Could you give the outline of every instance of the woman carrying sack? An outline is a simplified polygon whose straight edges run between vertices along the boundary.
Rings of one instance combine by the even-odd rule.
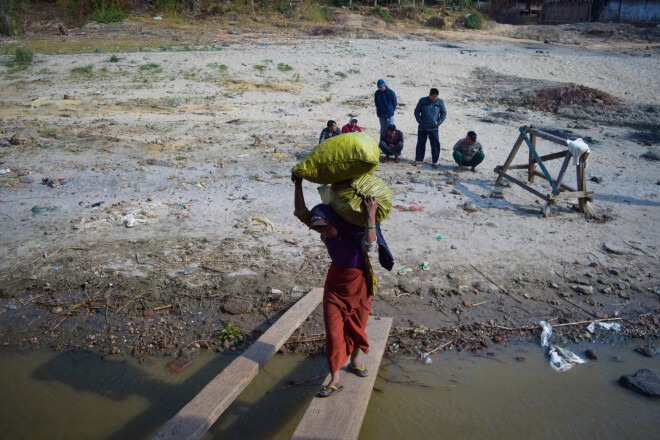
[[[295,184],[294,204],[296,217],[312,229],[320,233],[332,261],[325,281],[323,301],[323,312],[326,335],[326,356],[331,374],[331,381],[317,393],[317,397],[328,397],[340,392],[343,388],[339,383],[339,371],[351,357],[348,371],[361,377],[366,377],[369,373],[358,361],[360,350],[368,354],[369,348],[366,332],[366,327],[376,283],[368,254],[378,248],[380,264],[389,271],[393,266],[393,258],[375,221],[378,204],[376,197],[367,196],[364,202],[366,225],[362,227],[349,223],[336,214],[330,206],[322,204],[317,205],[310,211],[306,208],[302,187],[302,179],[292,175],[291,179]]]

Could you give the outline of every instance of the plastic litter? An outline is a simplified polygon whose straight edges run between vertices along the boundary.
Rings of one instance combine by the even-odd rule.
[[[122,220],[125,226],[125,227],[130,228],[134,227],[139,223],[148,223],[148,220],[144,219],[140,219],[136,218],[134,214],[128,214],[124,216]]]
[[[549,346],[549,338],[551,337],[552,333],[552,327],[545,321],[540,321],[540,325],[543,329],[541,336],[541,347],[545,347]]]
[[[430,267],[430,264],[427,262],[423,262],[422,265],[422,270],[424,271],[428,271]]]
[[[437,235],[435,235],[434,238],[438,240],[444,239],[445,237],[443,235],[439,234]]]
[[[430,353],[423,353],[421,354],[421,358],[425,365],[432,364],[432,359],[430,355],[432,353],[428,352]]]
[[[193,273],[199,266],[199,264],[197,263],[192,263],[188,265],[184,267],[184,269],[179,273],[186,275]]]
[[[155,16],[153,19],[157,21],[159,21],[163,19],[161,16]]]
[[[562,347],[552,346],[549,351],[550,359],[550,365],[555,371],[562,372],[566,371],[570,369],[575,365],[585,363],[585,361],[570,351],[560,348]]]
[[[621,329],[621,325],[618,323],[609,323],[597,321],[592,321],[594,322],[590,323],[587,329],[590,333],[594,333],[596,325],[606,330],[612,330],[618,333]]]
[[[400,274],[398,275],[404,275],[408,273],[413,272],[413,269],[408,268],[404,267],[400,269],[398,273]]]
[[[0,174],[5,174],[11,172],[11,169],[7,168],[8,169],[2,169],[0,170]]]
[[[51,212],[59,210],[59,207],[55,206],[40,206],[34,205],[31,210],[33,215],[33,216],[42,215]]]
[[[12,300],[5,305],[5,309],[6,308],[10,310],[17,310],[18,308],[18,307]]]

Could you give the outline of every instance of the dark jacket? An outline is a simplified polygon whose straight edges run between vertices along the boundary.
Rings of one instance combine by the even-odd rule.
[[[325,140],[332,137],[342,134],[340,130],[338,129],[334,132],[330,132],[328,128],[327,127],[322,130],[322,131],[319,138],[319,144]]]
[[[395,93],[390,89],[386,87],[385,91],[376,90],[374,97],[377,114],[378,117],[391,117],[393,116],[397,106],[397,101]]]
[[[398,141],[399,142],[403,142],[403,134],[400,130],[396,130],[394,136],[389,137],[388,131],[385,131],[385,132],[381,134],[380,139],[382,141],[389,145],[396,145]]]
[[[443,99],[438,98],[432,103],[428,96],[420,99],[414,111],[415,117],[419,125],[419,128],[423,130],[435,130],[443,123],[446,117],[446,111]]]

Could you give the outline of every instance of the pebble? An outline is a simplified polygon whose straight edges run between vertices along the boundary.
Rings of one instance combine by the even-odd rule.
[[[254,305],[250,301],[237,298],[234,298],[227,301],[223,307],[225,311],[231,314],[240,315],[250,313]]]
[[[624,247],[623,246],[616,243],[611,242],[608,242],[604,243],[604,248],[607,252],[618,255],[626,255],[628,254],[628,250]]]
[[[463,210],[470,213],[478,212],[479,210],[479,209],[475,204],[471,203],[468,202],[463,205]]]
[[[650,358],[654,357],[656,353],[656,349],[655,347],[650,345],[645,345],[647,346],[639,346],[634,350],[637,352],[645,356]]]
[[[576,291],[581,294],[588,295],[594,294],[593,293],[593,286],[581,285],[577,285],[575,288]]]
[[[597,360],[598,358],[598,357],[595,351],[591,349],[587,349],[585,355],[586,353],[587,358],[591,359],[592,360]]]
[[[599,184],[602,183],[603,179],[602,177],[598,176],[592,176],[590,179],[591,181]]]

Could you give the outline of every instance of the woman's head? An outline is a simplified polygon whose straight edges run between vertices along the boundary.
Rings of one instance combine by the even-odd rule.
[[[329,238],[336,238],[339,234],[338,230],[332,225],[330,217],[324,210],[318,209],[315,207],[312,211],[310,219],[311,223],[310,228]]]

